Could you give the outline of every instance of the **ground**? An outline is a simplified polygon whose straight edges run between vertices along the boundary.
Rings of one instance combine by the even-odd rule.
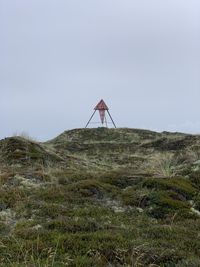
[[[51,141],[42,143],[23,137],[13,137],[0,140],[0,266],[10,267],[57,266],[97,267],[104,266],[138,266],[195,267],[200,266],[200,193],[200,136],[166,132],[160,133],[137,129],[116,129],[99,128],[95,129],[77,129],[65,132]]]

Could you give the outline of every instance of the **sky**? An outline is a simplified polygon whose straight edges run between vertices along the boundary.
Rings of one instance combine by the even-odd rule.
[[[51,139],[66,130],[84,127],[89,119],[97,103],[103,98],[109,107],[117,127],[142,128],[159,131],[176,131],[200,134],[200,0],[63,0],[0,0],[0,138],[25,133],[41,141]],[[91,127],[98,127],[99,118],[97,114]]]

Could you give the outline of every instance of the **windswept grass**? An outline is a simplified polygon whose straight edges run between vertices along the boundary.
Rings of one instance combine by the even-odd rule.
[[[177,133],[158,133],[136,129],[78,129],[64,133],[55,139],[45,143],[34,142],[25,136],[8,138],[0,141],[0,266],[5,267],[103,267],[114,266],[139,267],[148,266],[173,267],[177,266],[190,267],[199,267],[200,248],[200,241],[198,237],[200,230],[200,198],[199,193],[200,185],[199,150],[200,138]]]

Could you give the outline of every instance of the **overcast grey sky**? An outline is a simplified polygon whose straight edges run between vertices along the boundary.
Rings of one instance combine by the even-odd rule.
[[[67,0],[0,0],[0,119],[1,123],[0,138],[12,135],[16,132],[25,132],[41,140],[49,139],[67,129],[84,127],[98,101],[103,98],[108,105],[117,125],[121,127],[146,128],[160,131],[164,130],[200,133],[200,0]]]

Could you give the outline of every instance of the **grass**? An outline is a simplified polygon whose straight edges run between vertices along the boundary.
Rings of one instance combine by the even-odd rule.
[[[177,160],[172,153],[157,153],[151,157],[149,162],[148,164],[150,172],[153,172],[154,174],[155,175],[163,177],[173,177],[177,175]]]
[[[57,267],[68,266],[72,267],[135,266],[159,266],[163,267],[182,266],[199,266],[200,251],[199,253],[200,241],[198,237],[200,229],[200,218],[197,213],[192,212],[191,208],[200,210],[200,200],[199,196],[200,182],[200,174],[193,160],[197,160],[198,149],[184,157],[187,151],[193,151],[193,146],[198,147],[198,139],[193,139],[180,134],[158,133],[143,130],[121,129],[101,129],[77,130],[66,132],[57,138],[44,144],[38,144],[22,138],[13,138],[0,141],[0,262],[1,267],[29,267],[33,266],[42,267]],[[28,156],[28,161],[24,160],[24,156]]]
[[[21,132],[17,132],[13,133],[12,137],[20,137],[28,141],[34,142],[37,143],[38,142],[36,138],[29,135],[27,132],[23,131]]]
[[[100,175],[99,180],[86,179],[75,182],[50,184],[42,188],[35,188],[28,192],[18,187],[18,194],[9,194],[5,197],[1,194],[2,198],[6,200],[10,208],[17,212],[19,220],[14,227],[11,237],[1,239],[4,245],[0,248],[0,252],[8,257],[4,262],[4,266],[12,266],[9,262],[14,262],[15,266],[28,266],[32,264],[39,266],[63,266],[68,263],[62,259],[67,258],[69,266],[106,266],[106,264],[130,266],[156,264],[160,266],[168,266],[186,261],[188,257],[194,258],[194,263],[199,256],[197,248],[200,243],[193,237],[198,230],[189,228],[191,223],[198,225],[199,218],[189,213],[190,204],[186,200],[197,196],[195,187],[186,178],[154,179],[143,179],[139,181],[132,181],[124,190],[124,185],[119,180],[120,175],[116,173],[116,180],[114,184],[114,174],[110,175]],[[131,209],[125,213],[117,213],[109,206],[103,205],[107,198],[119,200],[123,206],[142,207],[144,213],[140,213],[135,209]],[[53,265],[49,250],[54,254],[56,248],[56,254]],[[180,229],[179,225],[183,218],[188,221],[186,225],[182,224]],[[194,248],[185,254],[187,246]],[[14,238],[18,243],[12,243],[9,238]],[[185,198],[180,200],[179,193]],[[59,246],[55,247],[59,239]],[[2,232],[5,227],[2,223]],[[23,253],[19,252],[21,247]],[[107,180],[109,176],[113,178]],[[155,217],[158,221],[153,221]]]
[[[71,266],[103,266],[107,264],[127,266],[147,266],[154,263],[160,266],[169,266],[183,262],[190,258],[196,259],[200,256],[198,251],[199,241],[194,237],[199,228],[190,229],[191,222],[197,226],[200,221],[197,216],[187,216],[190,205],[186,200],[177,200],[179,193],[185,194],[189,197],[195,196],[195,189],[187,180],[181,179],[177,191],[177,183],[169,185],[171,179],[155,179],[159,184],[147,183],[148,179],[136,182],[124,190],[124,186],[117,182],[112,186],[114,177],[106,183],[106,176],[101,175],[99,182],[92,179],[69,183],[49,185],[43,188],[38,188],[30,191],[27,198],[27,194],[21,193],[21,206],[19,210],[23,210],[23,220],[19,220],[12,231],[12,237],[4,237],[2,241],[4,245],[0,247],[0,251],[4,257],[4,266],[13,266],[8,262],[13,262],[17,266],[28,266],[32,264],[36,266],[65,266],[64,264]],[[104,197],[109,197],[113,199],[121,199],[123,205],[143,208],[144,212],[140,213],[135,209],[131,209],[125,213],[117,213],[109,206],[104,206]],[[16,211],[16,204],[10,206]],[[93,194],[94,187],[98,193]],[[53,263],[51,255],[55,255]],[[163,187],[161,180],[166,182]],[[174,215],[180,212],[180,217]],[[11,242],[13,237],[17,242]],[[187,247],[192,247],[188,252]],[[152,188],[157,189],[152,192]],[[12,199],[11,203],[16,203]]]
[[[182,177],[175,177],[171,179],[164,179],[154,178],[146,179],[144,182],[144,186],[148,187],[149,188],[153,188],[163,190],[172,190],[177,193],[181,195],[183,198],[190,199],[196,194],[198,193],[198,189],[192,184],[190,180]]]

